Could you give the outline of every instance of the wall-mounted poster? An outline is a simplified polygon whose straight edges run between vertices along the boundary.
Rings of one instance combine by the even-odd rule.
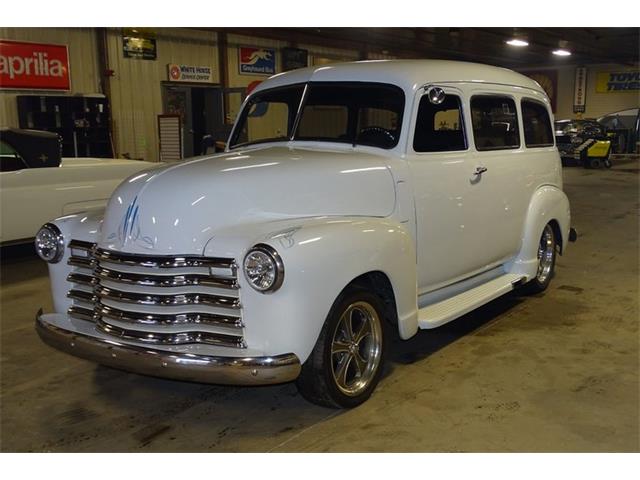
[[[307,67],[308,65],[308,51],[304,49],[293,48],[289,47],[286,47],[281,50],[282,56],[282,67],[283,71],[287,71]]]
[[[586,110],[586,93],[587,71],[587,67],[577,67],[575,73],[574,94],[573,113],[584,113]]]
[[[135,28],[123,28],[123,53],[125,58],[134,58],[148,60],[156,60],[157,56],[156,36],[154,31],[149,29]]]
[[[271,75],[275,73],[275,49],[270,49],[258,47],[239,47],[239,74],[246,74]]]
[[[558,74],[557,70],[543,70],[539,71],[527,71],[522,73],[538,82],[545,91],[550,100],[552,110],[555,114],[557,108]]]
[[[0,88],[9,89],[70,90],[70,77],[67,45],[58,45],[0,40]]]

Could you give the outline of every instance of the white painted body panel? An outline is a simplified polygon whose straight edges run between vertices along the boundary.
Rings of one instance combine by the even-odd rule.
[[[455,62],[369,62],[304,69],[274,76],[260,85],[257,90],[306,81],[378,81],[403,87],[407,101],[399,144],[390,150],[323,142],[274,142],[238,149],[133,176],[116,189],[105,210],[56,220],[66,238],[94,242],[101,248],[135,254],[158,255],[187,254],[231,258],[240,266],[248,250],[257,243],[266,243],[278,251],[286,268],[283,286],[271,295],[252,290],[239,267],[238,276],[247,350],[198,345],[165,347],[174,351],[232,356],[295,353],[303,363],[313,348],[331,305],[345,286],[362,274],[380,271],[392,286],[400,336],[407,339],[418,331],[452,319],[508,290],[511,280],[530,280],[536,273],[536,247],[546,222],[557,221],[566,250],[570,221],[568,200],[562,191],[560,158],[555,147],[491,152],[476,152],[468,124],[469,149],[465,152],[418,154],[412,151],[413,128],[422,85],[437,84],[460,91],[466,113],[472,92],[506,92],[518,99],[525,95],[548,103],[541,88],[534,81],[508,70]],[[56,313],[64,314],[70,302],[66,299],[68,266],[64,260],[50,267]],[[489,169],[479,183],[470,184],[473,170],[480,164]],[[430,322],[428,306],[439,303],[447,308],[431,308],[440,318]],[[453,296],[467,294],[458,311]]]
[[[27,168],[17,171],[0,173],[0,198],[1,210],[0,243],[7,243],[32,238],[43,224],[55,217],[106,205],[107,201],[118,184],[127,177],[134,173],[157,164],[132,160],[89,158],[63,158],[60,167],[42,168]]]

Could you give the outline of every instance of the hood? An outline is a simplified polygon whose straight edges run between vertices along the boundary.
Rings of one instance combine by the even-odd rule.
[[[200,158],[162,168],[141,172],[124,181],[115,191],[108,203],[99,241],[101,247],[130,253],[187,254],[202,254],[205,245],[220,228],[246,223],[300,217],[323,216],[388,216],[393,212],[395,201],[394,183],[384,157],[370,153],[339,150],[334,151],[279,147],[264,147]]]

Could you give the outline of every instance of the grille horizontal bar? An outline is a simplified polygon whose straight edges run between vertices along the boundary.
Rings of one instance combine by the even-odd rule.
[[[215,325],[233,328],[242,329],[243,325],[240,317],[235,317],[204,313],[190,313],[170,315],[166,314],[152,314],[119,310],[99,303],[98,308],[98,314],[104,318],[110,318],[119,321],[134,324],[157,326],[164,325],[183,325],[196,324]]]
[[[90,292],[76,289],[72,289],[67,292],[67,297],[72,299],[90,303],[95,303],[96,297],[93,292]]]
[[[94,310],[72,305],[67,311],[68,315],[75,317],[80,319],[94,321]]]
[[[125,329],[108,324],[98,317],[96,327],[105,333],[122,338],[138,341],[146,343],[168,345],[195,344],[193,343],[239,348],[246,348],[243,337],[207,332],[196,332],[164,333]]]
[[[142,305],[163,305],[167,306],[186,305],[202,305],[217,306],[235,309],[240,309],[240,304],[239,299],[232,297],[226,297],[218,295],[194,293],[170,294],[166,295],[139,293],[118,290],[107,287],[101,285],[97,285],[94,290],[95,294],[100,298],[109,300]]]
[[[67,280],[71,282],[84,285],[91,286],[95,285],[98,281],[93,276],[75,272],[71,272],[67,277]]]
[[[95,244],[93,243],[74,239],[69,242],[69,248],[73,249],[77,249],[86,250],[86,251],[90,252],[95,248]]]
[[[125,272],[121,272],[99,266],[95,268],[94,273],[97,277],[119,283],[142,286],[168,287],[191,286],[209,286],[227,289],[238,289],[237,281],[233,278],[225,278],[220,276],[192,274],[168,275],[149,275]]]
[[[227,259],[207,257],[183,256],[150,256],[134,254],[125,254],[102,249],[96,249],[93,256],[100,262],[107,262],[126,265],[160,268],[191,267],[202,267],[235,269],[236,265],[234,259]]]
[[[71,256],[67,262],[68,265],[82,268],[93,269],[95,265],[95,261],[88,257],[83,257]]]

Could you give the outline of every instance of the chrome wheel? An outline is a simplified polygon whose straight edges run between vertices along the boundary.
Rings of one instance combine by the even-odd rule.
[[[367,302],[361,301],[349,305],[341,315],[334,331],[331,346],[331,365],[334,382],[342,393],[349,396],[356,396],[363,392],[370,384],[378,369],[382,353],[382,328],[380,319],[374,307]]]
[[[555,258],[555,239],[553,230],[550,225],[546,225],[539,243],[537,256],[538,260],[538,268],[536,278],[540,284],[545,284],[552,272]]]

